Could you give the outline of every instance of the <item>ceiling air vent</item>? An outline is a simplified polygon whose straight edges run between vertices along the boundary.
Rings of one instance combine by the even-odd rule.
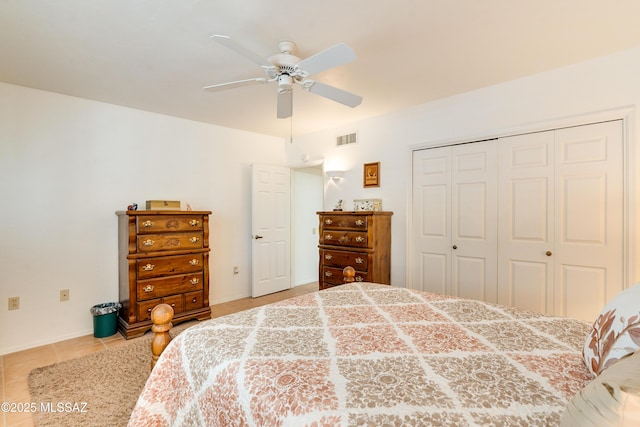
[[[342,135],[336,137],[336,144],[338,147],[341,146],[357,143],[358,139],[357,136],[357,132],[356,132],[348,134]]]

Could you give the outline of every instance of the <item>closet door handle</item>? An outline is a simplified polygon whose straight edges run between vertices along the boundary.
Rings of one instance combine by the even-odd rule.
[[[547,256],[552,256],[552,252],[550,251],[548,251],[544,254]]]
[[[455,250],[458,248],[457,245],[453,245],[452,248]]]

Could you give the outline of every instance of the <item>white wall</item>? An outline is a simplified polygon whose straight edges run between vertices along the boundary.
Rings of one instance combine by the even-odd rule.
[[[638,137],[636,127],[640,97],[640,48],[452,97],[383,116],[312,134],[296,137],[296,143],[285,146],[289,162],[299,158],[304,153],[325,159],[325,170],[345,169],[344,179],[336,184],[325,179],[325,209],[331,209],[338,199],[344,199],[346,210],[352,209],[352,200],[363,198],[383,198],[383,209],[393,211],[392,224],[392,284],[404,286],[407,280],[407,234],[411,229],[407,212],[410,204],[411,147],[432,145],[456,141],[466,141],[509,133],[514,129],[536,129],[553,124],[575,124],[590,117],[603,117],[605,111],[615,109],[630,109],[628,136],[631,150],[627,154],[630,166],[629,182],[632,202],[629,208],[630,226],[630,238],[634,240],[638,226],[637,190],[638,172]],[[381,188],[362,188],[363,163],[381,161]],[[335,135],[359,131],[359,143],[349,146],[335,147]],[[631,244],[630,282],[637,282],[639,277],[634,266],[640,264],[635,244]]]
[[[249,296],[251,275],[250,164],[255,160],[265,163],[284,164],[284,141],[278,139],[51,93],[0,83],[0,281],[0,354],[92,333],[93,329],[90,307],[99,303],[118,300],[117,219],[115,212],[136,201],[142,208],[147,199],[167,199],[188,202],[194,210],[211,210],[210,240],[211,248],[210,275],[211,279],[210,302],[214,303]],[[15,311],[7,311],[7,298],[19,295],[21,307]],[[59,302],[60,289],[70,289],[70,302]],[[240,274],[233,275],[233,266],[239,266]]]

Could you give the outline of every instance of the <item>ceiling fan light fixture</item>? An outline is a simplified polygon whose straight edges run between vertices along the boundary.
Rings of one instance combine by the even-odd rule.
[[[280,93],[287,92],[292,90],[293,80],[293,79],[290,75],[286,74],[283,74],[278,77],[278,81],[279,91]]]

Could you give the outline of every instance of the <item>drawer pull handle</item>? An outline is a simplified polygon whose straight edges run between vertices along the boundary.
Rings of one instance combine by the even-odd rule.
[[[359,219],[355,221],[355,224],[358,226],[363,226],[365,222],[363,221],[365,220]]]
[[[154,290],[154,286],[152,285],[148,285],[143,288],[143,289],[144,292],[148,293],[153,291]]]
[[[197,297],[195,297],[192,299],[192,303],[196,303],[197,301]]]
[[[175,303],[172,303],[171,306],[172,308],[175,307]]]
[[[364,260],[363,258],[359,257],[355,259],[355,262],[358,264],[363,264]]]
[[[327,260],[331,260],[333,258],[331,254],[327,253],[326,255],[325,253],[325,259]]]
[[[360,276],[356,276],[355,279],[358,282],[362,282],[365,280]]]
[[[327,234],[326,236],[325,234],[325,239],[328,240],[332,240],[333,238],[333,236],[329,234]]]
[[[198,237],[194,237],[196,236],[192,237],[189,240],[190,243],[195,243],[199,241],[201,239]]]
[[[189,225],[193,227],[199,226],[200,222],[199,220],[193,219],[189,221]]]
[[[201,281],[197,278],[192,278],[191,280],[190,278],[190,283],[193,285],[197,284]]]
[[[325,224],[330,225],[334,222],[330,219],[325,219]]]
[[[360,236],[358,236],[355,238],[356,242],[364,242],[365,238],[364,240],[364,237]]]
[[[152,227],[154,224],[154,222],[150,220],[147,220],[142,223],[143,228],[144,227]]]
[[[148,240],[144,240],[143,243],[144,246],[153,246],[155,243],[155,241],[150,239],[146,239]]]
[[[195,266],[199,264],[199,260],[197,259],[191,259],[189,262],[190,265]]]
[[[325,274],[326,277],[330,277],[332,276],[332,272],[330,271],[326,271]]]
[[[152,308],[148,308],[147,311],[148,312],[150,313],[152,310]]]
[[[144,271],[150,271],[154,270],[155,266],[155,265],[148,263],[142,267]]]

